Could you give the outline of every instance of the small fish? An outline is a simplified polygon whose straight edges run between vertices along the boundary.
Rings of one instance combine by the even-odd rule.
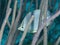
[[[31,33],[36,33],[38,28],[39,18],[40,14],[40,10],[38,9],[34,11],[33,14],[35,18],[34,19],[34,20],[30,26],[28,32]],[[18,30],[24,31],[25,28],[32,15],[31,16],[32,12],[30,12],[25,16],[24,20],[23,20],[21,25],[20,26],[19,28],[18,26]],[[51,16],[50,17],[50,13],[51,12],[47,11],[47,18],[48,20]],[[51,22],[47,23],[46,27],[47,26],[49,26]],[[44,16],[42,16],[42,21],[44,19]],[[44,22],[42,22],[42,23],[43,23]]]

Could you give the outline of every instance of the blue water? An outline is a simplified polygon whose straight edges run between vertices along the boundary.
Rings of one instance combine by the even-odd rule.
[[[60,36],[60,16],[58,17],[54,20],[54,22],[50,28],[49,30],[50,30],[48,33],[48,40],[50,43],[54,43],[56,39]],[[1,4],[2,8],[1,6],[0,11],[1,9],[0,14],[0,19],[1,17],[0,22],[0,28],[1,26],[1,25],[5,17],[5,13],[6,12],[2,13],[4,9],[4,2],[7,6],[7,2],[6,4],[4,0],[0,0],[2,1],[2,6]],[[4,45],[7,39],[7,37],[9,32],[9,28],[6,24],[4,31],[4,33],[2,39],[2,45]],[[34,34],[32,34],[28,33],[24,41],[23,45],[29,45],[31,42]],[[55,4],[54,4],[53,0],[51,4],[52,5],[54,6],[53,10],[48,8],[48,10],[50,10],[52,14],[55,14],[56,9],[57,11],[58,5],[60,2],[60,0],[57,0]],[[26,9],[25,10],[26,12],[25,11],[23,15],[26,15],[26,13],[28,10],[27,10],[29,6],[31,1],[29,0],[28,0],[26,4]],[[19,36],[17,38],[15,45],[18,45],[19,44],[19,40],[21,37],[23,32],[20,32]],[[36,10],[35,9],[35,3],[33,3],[30,9],[30,11]],[[12,0],[11,6],[12,10],[13,8],[14,1]],[[21,0],[18,0],[18,2],[17,11],[20,7],[19,8],[20,3],[19,1]],[[11,17],[10,15],[9,21],[11,22]],[[24,16],[22,16],[21,20],[22,20]],[[5,10],[6,10],[6,9],[5,8]],[[12,15],[12,14],[11,13],[11,15]]]

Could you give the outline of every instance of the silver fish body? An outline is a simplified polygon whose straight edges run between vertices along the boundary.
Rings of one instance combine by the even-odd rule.
[[[33,12],[34,18],[34,20],[30,26],[28,32],[31,33],[36,33],[38,28],[39,18],[40,14],[40,10],[36,9],[38,10],[36,10]],[[29,12],[25,17],[22,22],[20,26],[19,28],[18,26],[18,30],[24,31],[25,28],[32,15],[31,16],[32,12]],[[48,20],[51,16],[50,17],[50,13],[51,12],[47,11],[47,18]],[[49,26],[51,22],[47,23],[46,27],[47,26]],[[44,18],[44,16],[42,16],[42,21]],[[43,24],[43,21],[42,22]]]

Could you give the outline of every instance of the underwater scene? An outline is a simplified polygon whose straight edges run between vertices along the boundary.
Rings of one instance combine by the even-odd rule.
[[[0,45],[60,45],[60,0],[0,0]]]

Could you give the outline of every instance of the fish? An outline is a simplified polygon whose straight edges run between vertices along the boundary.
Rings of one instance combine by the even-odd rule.
[[[34,13],[31,12],[27,13],[27,14],[23,20],[21,24],[18,28],[18,30],[23,31],[24,31],[25,28],[32,15],[34,15],[34,19],[28,30],[29,33],[36,33],[38,28],[39,19],[40,13],[40,9],[37,9],[32,12]],[[50,12],[51,11],[47,11],[47,19],[49,19],[51,17]],[[48,26],[52,23],[50,21],[49,24],[48,22],[46,26]],[[42,16],[42,24],[43,22],[44,16]]]

